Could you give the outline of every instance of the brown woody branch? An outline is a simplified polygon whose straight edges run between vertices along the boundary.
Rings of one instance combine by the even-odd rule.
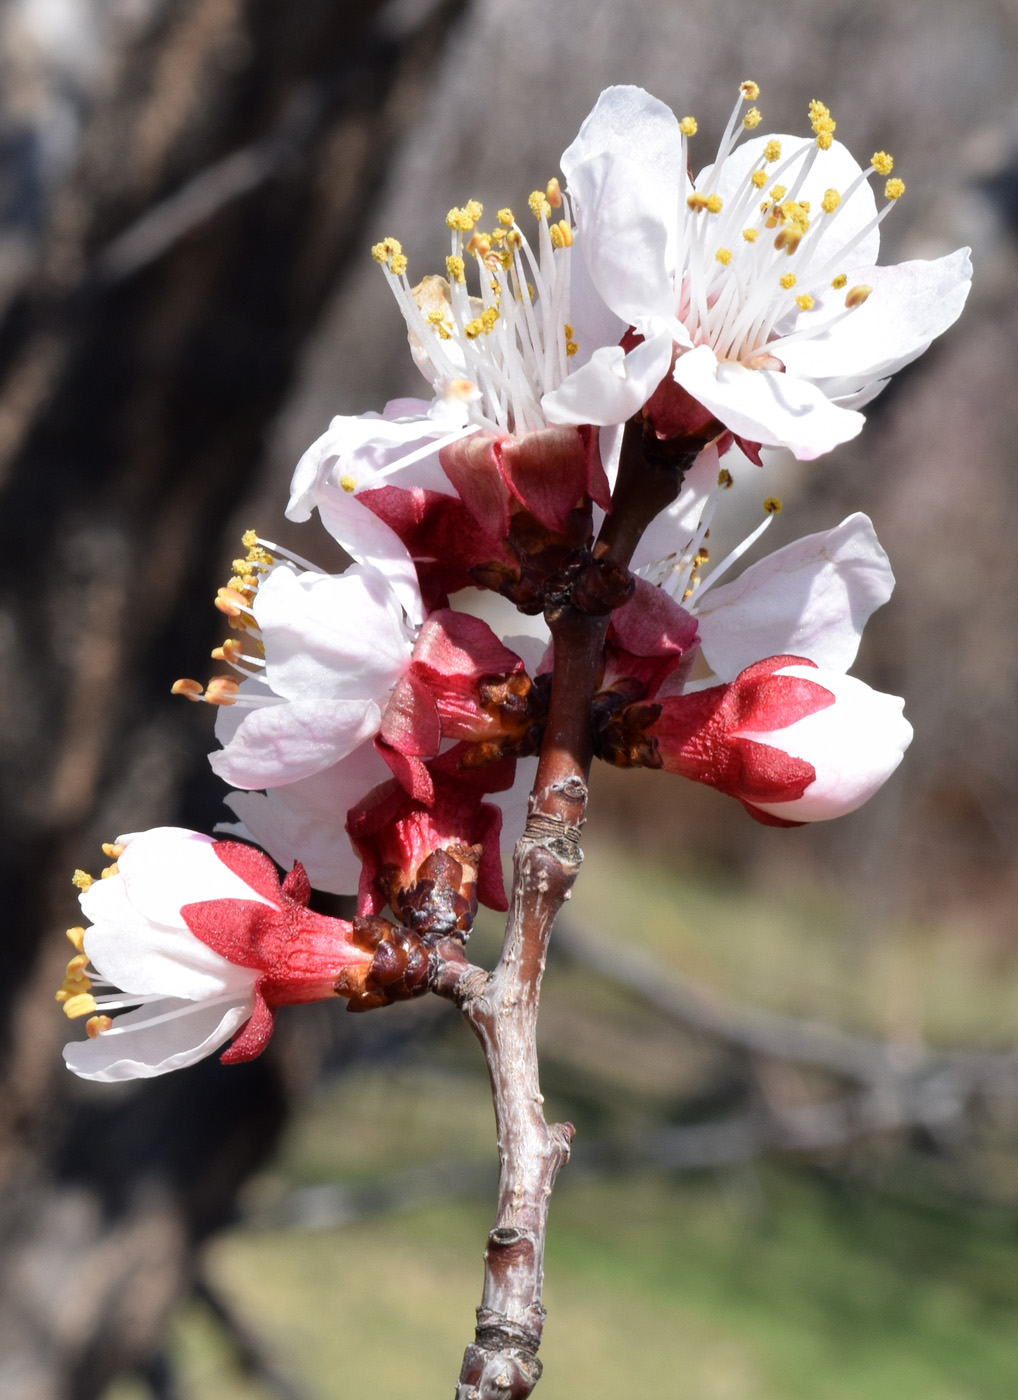
[[[542,1374],[538,1356],[545,1316],[542,1300],[544,1242],[550,1197],[558,1171],[568,1161],[573,1126],[546,1123],[539,1083],[536,1037],[540,987],[554,920],[572,888],[583,856],[580,844],[592,752],[591,705],[598,681],[610,613],[593,616],[568,603],[546,610],[555,656],[550,706],[525,830],[514,853],[514,879],[504,943],[498,964],[489,977],[466,963],[460,951],[451,945],[434,989],[456,1000],[483,1048],[492,1087],[500,1160],[497,1215],[485,1251],[485,1279],[474,1342],[466,1348],[456,1400],[526,1400]],[[627,425],[613,510],[594,549],[594,558],[624,569],[649,521],[674,498],[700,444],[689,444],[651,460],[642,422]]]

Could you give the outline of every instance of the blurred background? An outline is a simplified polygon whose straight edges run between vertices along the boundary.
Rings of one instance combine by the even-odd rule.
[[[909,192],[884,226],[885,261],[974,247],[975,285],[963,320],[872,404],[863,437],[812,465],[772,457],[739,477],[750,510],[775,490],[786,501],[767,548],[867,510],[899,576],[895,599],[870,625],[856,673],[905,699],[917,737],[899,774],[865,810],[830,826],[789,831],[758,827],[730,800],[651,772],[596,772],[584,869],[549,966],[542,1023],[547,1111],[579,1127],[574,1158],[555,1192],[548,1260],[544,1400],[645,1393],[713,1400],[1011,1400],[1018,1391],[1018,934],[1016,928],[1018,405],[1018,3],[1006,0],[609,0],[595,10],[582,0],[1,0],[0,7],[0,840],[3,946],[0,1125],[0,1396],[5,1400],[249,1400],[450,1394],[473,1323],[495,1174],[491,1111],[481,1057],[449,1006],[428,1001],[352,1019],[337,1005],[283,1015],[269,1054],[240,1069],[209,1063],[149,1084],[102,1087],[73,1082],[59,1060],[67,1025],[54,1003],[77,910],[69,875],[118,832],[176,823],[208,830],[225,814],[207,762],[212,715],[168,696],[177,675],[205,675],[222,630],[211,601],[250,525],[330,568],[338,553],[319,527],[280,523],[291,467],[331,418],[418,391],[399,315],[367,250],[383,234],[399,236],[419,273],[441,266],[446,208],[475,196],[497,209],[543,184],[603,85],[637,81],[701,124],[693,160],[708,163],[742,78],[761,84],[765,131],[805,132],[808,100],[827,101],[852,151],[892,150]],[[477,931],[475,959],[491,964],[499,943],[495,920]]]

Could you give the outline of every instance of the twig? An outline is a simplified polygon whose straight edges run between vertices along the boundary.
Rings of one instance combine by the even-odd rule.
[[[582,857],[579,838],[587,803],[587,780],[592,757],[591,706],[599,676],[610,613],[592,614],[560,599],[545,608],[555,650],[551,698],[526,827],[514,853],[514,881],[500,962],[487,978],[450,948],[448,969],[437,978],[436,990],[456,1000],[482,1046],[492,1087],[500,1161],[497,1215],[485,1251],[485,1280],[474,1342],[466,1348],[456,1400],[527,1400],[540,1377],[539,1348],[546,1316],[542,1300],[544,1245],[549,1201],[557,1173],[567,1160],[574,1131],[570,1124],[548,1125],[543,1113],[536,1045],[539,993],[553,923],[575,880]],[[675,497],[699,445],[672,454],[667,462],[649,460],[642,422],[633,420],[625,428],[614,505],[592,554],[597,563],[623,572],[647,523]]]

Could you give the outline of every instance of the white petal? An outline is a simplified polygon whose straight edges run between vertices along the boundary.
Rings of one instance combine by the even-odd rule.
[[[253,608],[262,632],[266,664],[263,678],[276,694],[288,699],[373,699],[382,704],[409,663],[412,644],[396,596],[379,574],[355,567],[338,576],[307,573],[298,575],[288,567],[275,568],[259,587]]]
[[[796,676],[815,682],[836,695],[834,704],[781,730],[768,732],[741,731],[739,736],[752,739],[809,762],[816,770],[816,780],[799,799],[790,802],[756,804],[763,810],[792,821],[815,821],[829,819],[852,812],[868,800],[897,768],[912,737],[912,728],[903,716],[903,700],[875,691],[855,678],[809,667],[791,666],[774,673]]]
[[[368,742],[333,767],[308,779],[263,793],[230,793],[224,801],[240,818],[251,835],[285,869],[300,860],[314,888],[341,895],[357,893],[361,865],[344,828],[348,812],[376,786],[388,780],[390,771]]]
[[[967,247],[934,261],[911,261],[888,267],[864,267],[852,274],[849,285],[866,284],[874,289],[864,303],[826,331],[783,347],[777,341],[771,348],[790,371],[813,380],[838,377],[874,379],[886,376],[916,358],[960,316],[971,284],[972,267]],[[832,313],[843,311],[840,298],[829,299]]]
[[[590,279],[607,306],[627,323],[643,331],[647,318],[674,316],[676,299],[673,287],[676,200],[665,197],[659,181],[635,161],[602,153],[576,166],[569,179],[569,193],[575,204]]]
[[[618,346],[597,349],[586,364],[566,378],[558,388],[542,398],[542,408],[550,423],[609,424],[623,423],[641,408],[667,373],[671,363],[672,339],[670,332],[656,335],[638,345],[628,355]]]
[[[670,201],[673,211],[684,188],[681,135],[677,119],[667,105],[641,88],[630,85],[619,85],[605,89],[584,121],[577,136],[561,157],[561,169],[571,183],[576,167],[601,154],[637,161],[660,186],[663,202]]]
[[[735,582],[706,589],[695,605],[704,657],[719,680],[731,680],[760,657],[786,654],[801,655],[830,670],[846,672],[855,659],[863,629],[870,615],[889,598],[895,579],[868,517],[857,512],[834,529],[804,537],[747,568]]]
[[[254,789],[279,786],[308,776],[338,762],[364,740],[377,733],[381,720],[380,708],[373,701],[313,700],[288,702],[247,712],[226,749],[208,755],[213,770],[232,786]]]
[[[810,460],[855,437],[865,424],[861,414],[834,406],[814,385],[796,375],[768,370],[751,370],[738,363],[719,362],[709,346],[703,345],[680,356],[674,369],[675,380],[737,435],[767,446],[785,446],[800,460]]]
[[[618,345],[627,328],[627,323],[607,306],[595,288],[584,256],[582,231],[576,229],[570,254],[569,277],[569,316],[577,351],[568,361],[569,372],[574,373],[587,363],[593,353],[601,347]]]
[[[101,921],[86,929],[83,948],[99,975],[131,996],[168,996],[194,1002],[232,992],[245,995],[253,983],[255,975],[251,970],[234,965],[197,939],[184,925],[174,929],[143,920],[126,903],[120,911],[104,910]],[[183,905],[190,902],[177,889],[176,896]]]
[[[718,448],[712,446],[705,449],[698,455],[692,468],[687,472],[679,494],[675,501],[656,516],[644,534],[634,553],[630,567],[635,572],[662,562],[672,555],[679,557],[686,551],[693,538],[709,496],[716,486],[719,470]]]
[[[62,1052],[68,1068],[81,1078],[103,1082],[152,1077],[193,1064],[222,1046],[251,1015],[252,999],[248,997],[241,1001],[207,1005],[171,1000],[159,1001],[118,1017],[115,1023],[118,1033],[105,1032],[96,1038],[69,1043]],[[156,1024],[149,1024],[153,1017],[175,1011],[185,1013]]]
[[[144,917],[169,927],[182,926],[179,911],[182,904],[225,898],[254,899],[268,903],[222,862],[213,849],[213,838],[179,828],[157,828],[137,837],[118,859],[119,878],[123,881],[128,899]],[[95,918],[89,898],[101,897],[102,887],[110,881],[98,881],[82,895],[81,904],[89,918]]]

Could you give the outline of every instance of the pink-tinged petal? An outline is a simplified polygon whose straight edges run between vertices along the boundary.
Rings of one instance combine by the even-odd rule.
[[[625,422],[642,408],[670,368],[674,341],[670,330],[661,330],[649,335],[627,355],[619,345],[597,348],[587,363],[568,376],[558,388],[542,397],[542,408],[549,421],[565,424],[613,424]]]
[[[438,753],[442,737],[442,727],[438,709],[426,682],[411,670],[395,686],[382,717],[379,735],[380,740],[403,755],[432,756]]]
[[[875,379],[884,378],[916,358],[961,315],[971,284],[972,268],[968,248],[964,248],[934,261],[911,261],[888,267],[861,267],[851,273],[849,287],[862,283],[873,288],[863,303],[829,329],[783,347],[778,341],[771,348],[791,372],[813,380],[841,377]],[[828,317],[843,312],[843,297],[829,298]]]
[[[274,569],[258,588],[253,609],[261,631],[266,663],[263,680],[277,696],[292,700],[338,699],[383,701],[407,665],[412,644],[396,595],[380,574],[356,566],[337,576],[309,573],[298,574],[286,565]]]
[[[836,407],[817,387],[795,375],[768,370],[754,370],[737,363],[719,362],[710,347],[703,345],[678,357],[673,376],[691,396],[711,411],[723,424],[738,435],[767,446],[787,446],[799,460],[811,460],[859,434],[864,423],[863,415]]]
[[[483,530],[499,540],[508,533],[510,495],[499,468],[498,457],[499,438],[485,434],[462,439],[441,449],[440,459],[444,472],[466,507]]]
[[[100,1082],[117,1082],[132,1079],[153,1077],[194,1064],[221,1046],[251,1016],[252,996],[250,992],[243,1000],[199,1003],[169,999],[152,1002],[144,1007],[118,1016],[113,1029],[96,1038],[68,1043],[63,1053],[66,1064],[79,1077]]]
[[[816,778],[798,799],[778,804],[759,799],[756,804],[765,812],[796,821],[826,820],[854,811],[877,791],[898,766],[912,738],[912,728],[904,718],[902,699],[875,691],[855,678],[795,665],[784,667],[777,675],[790,678],[811,676],[834,695],[834,705],[799,719],[786,727],[762,733],[745,728],[740,735],[813,765]]]
[[[854,661],[865,624],[874,611],[889,599],[895,582],[888,561],[867,516],[857,512],[834,529],[807,536],[775,552],[746,569],[735,582],[707,589],[696,601],[703,655],[720,680],[732,680],[761,654],[790,653],[808,657],[820,667],[845,672]]]
[[[287,702],[251,710],[245,715],[227,749],[208,756],[212,768],[223,780],[239,788],[263,789],[293,782],[336,764],[362,742],[377,733],[382,714],[375,702],[311,700]]]
[[[586,434],[571,426],[554,426],[517,437],[512,435],[498,441],[495,452],[496,461],[503,480],[514,495],[535,518],[551,530],[564,532],[570,514],[588,490],[597,491],[595,498],[604,510],[610,505],[607,483],[598,457],[595,468],[592,456],[596,451],[596,435]]]

